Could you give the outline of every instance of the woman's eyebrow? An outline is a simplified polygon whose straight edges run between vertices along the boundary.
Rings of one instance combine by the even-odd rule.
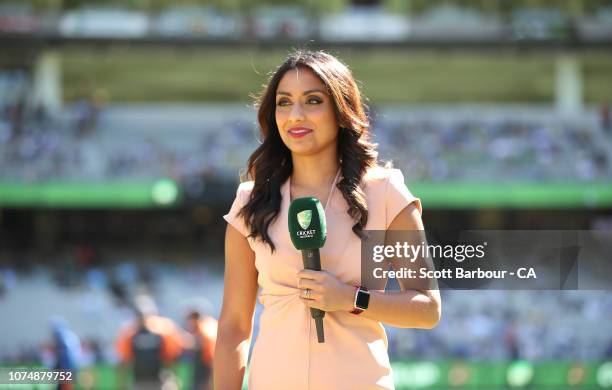
[[[325,94],[325,92],[319,89],[311,89],[306,91],[305,92],[304,90],[303,95],[306,95],[312,93],[320,93]],[[277,94],[277,95],[281,95],[292,96],[291,93],[282,91],[278,91]]]

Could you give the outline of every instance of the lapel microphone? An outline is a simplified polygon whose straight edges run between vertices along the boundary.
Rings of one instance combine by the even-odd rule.
[[[324,210],[319,200],[313,197],[304,197],[294,199],[291,203],[289,209],[288,224],[291,240],[295,248],[301,251],[304,267],[306,269],[320,271],[321,267],[319,249],[325,244],[326,238],[326,222]],[[311,316],[315,320],[318,342],[323,344],[324,336],[323,319],[325,315],[324,311],[314,308],[310,308]]]

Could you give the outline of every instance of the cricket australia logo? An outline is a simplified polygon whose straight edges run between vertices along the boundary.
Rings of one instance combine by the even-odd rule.
[[[306,230],[310,225],[312,218],[312,210],[306,210],[302,211],[297,214],[297,218],[298,222],[302,229]]]

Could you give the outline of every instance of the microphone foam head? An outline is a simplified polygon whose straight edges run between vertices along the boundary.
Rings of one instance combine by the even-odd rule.
[[[313,197],[303,197],[294,199],[291,203],[289,209],[288,223],[290,236],[293,244],[297,250],[316,249],[323,247],[326,239],[326,222],[324,210],[319,200]]]

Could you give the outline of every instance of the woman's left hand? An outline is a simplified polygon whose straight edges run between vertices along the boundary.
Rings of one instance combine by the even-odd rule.
[[[298,282],[298,287],[300,290],[300,299],[308,307],[320,309],[327,312],[338,311],[340,310],[349,311],[353,310],[353,301],[355,292],[355,288],[341,281],[333,275],[325,271],[304,270],[297,272]],[[309,299],[305,298],[305,290],[310,288]]]

